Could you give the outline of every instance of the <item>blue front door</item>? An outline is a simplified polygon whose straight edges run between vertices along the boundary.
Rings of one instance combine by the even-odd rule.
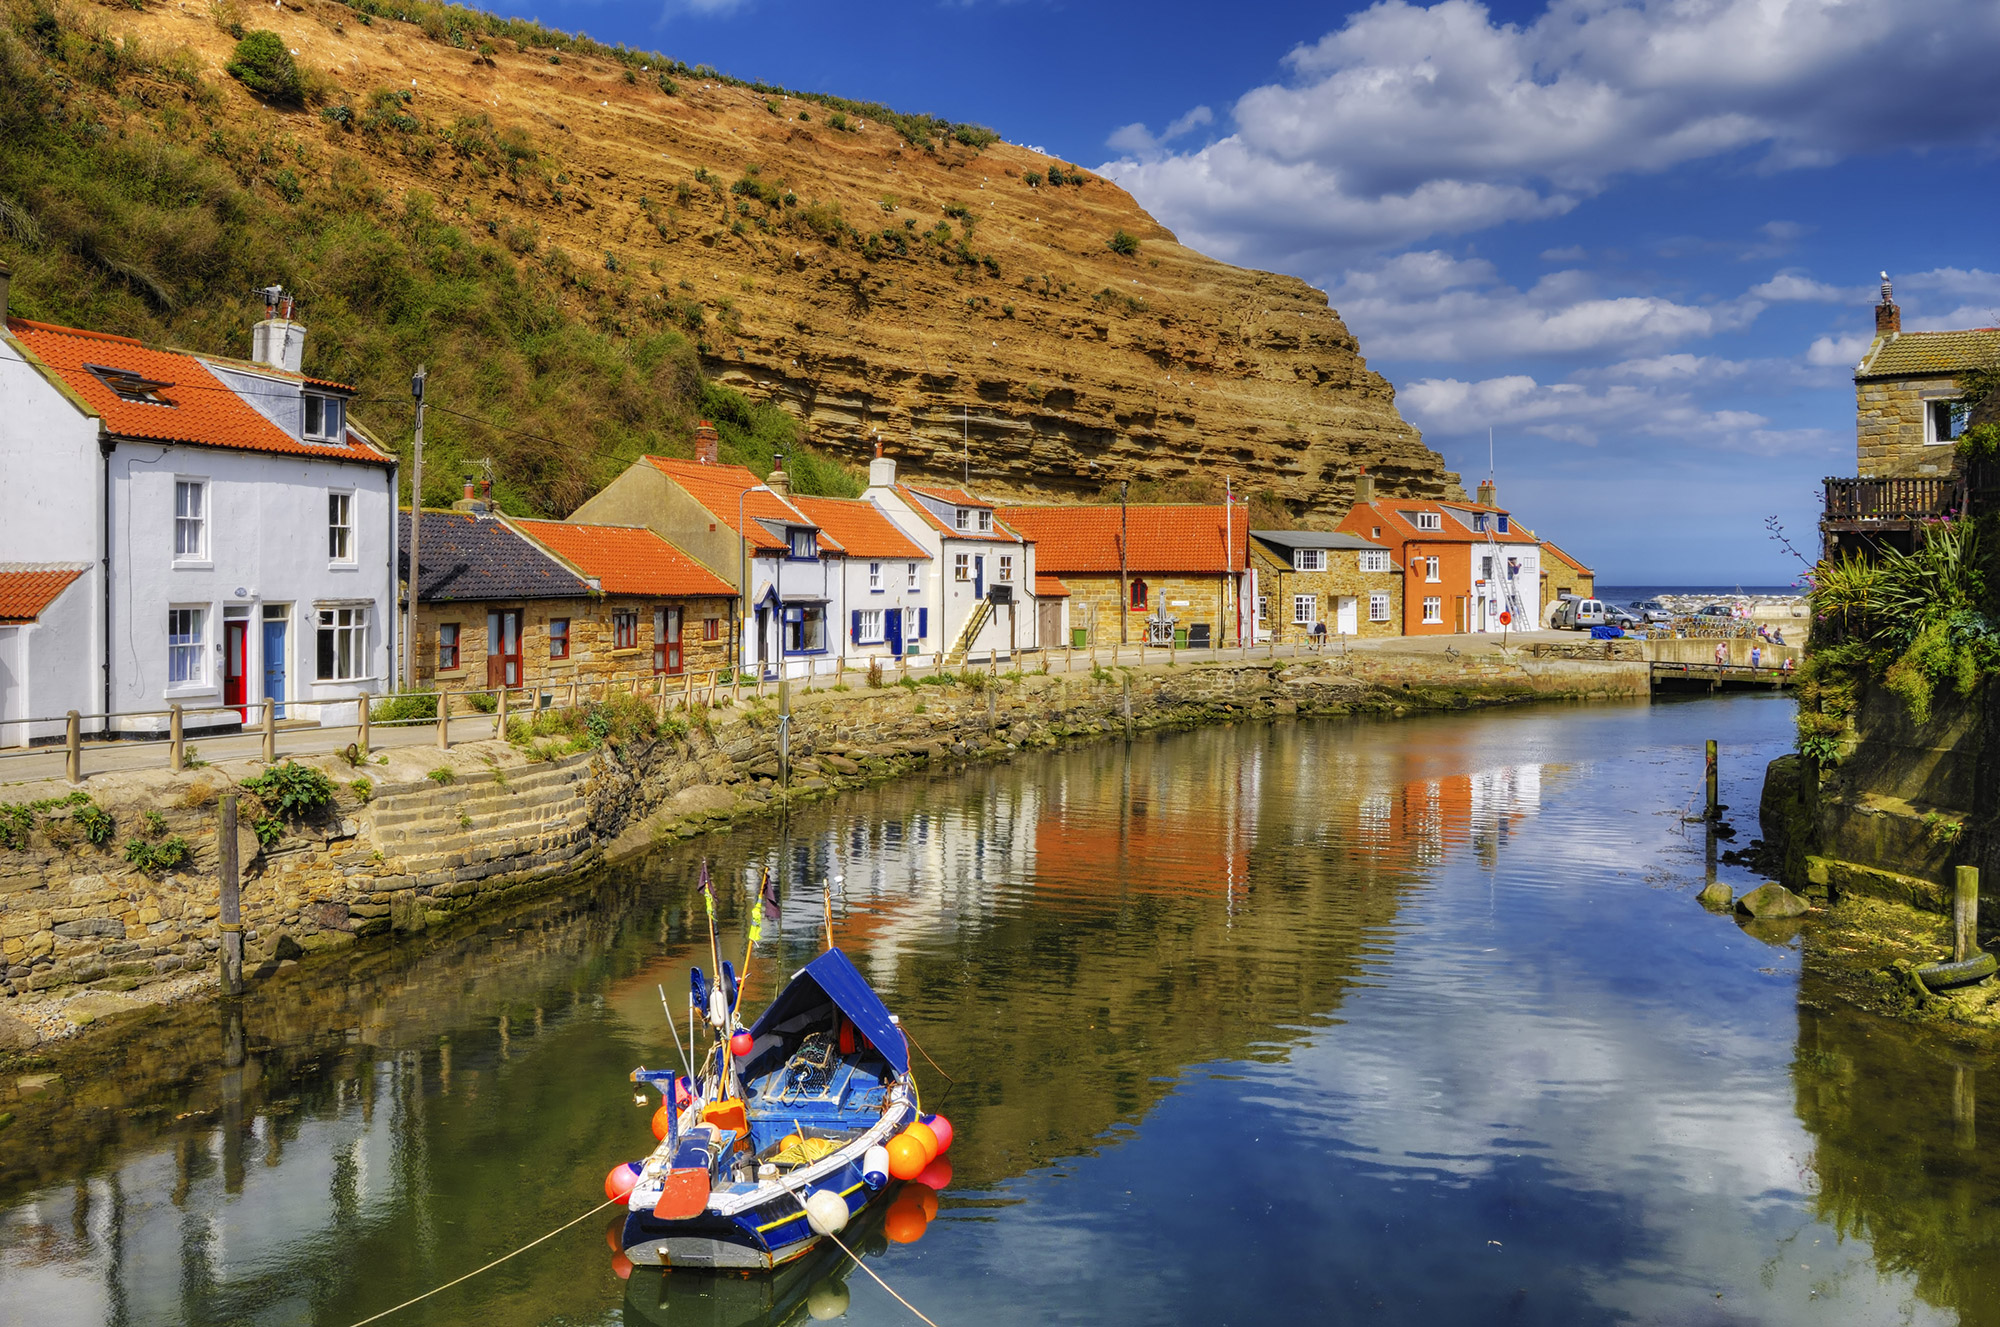
[[[884,634],[885,642],[893,655],[901,655],[903,651],[902,624],[902,610],[898,608],[886,609],[884,616]]]
[[[983,582],[984,556],[975,556],[973,560],[975,593],[975,598],[983,598],[984,594]]]
[[[285,718],[287,639],[288,622],[267,620],[263,625],[264,697],[277,702],[275,718]]]

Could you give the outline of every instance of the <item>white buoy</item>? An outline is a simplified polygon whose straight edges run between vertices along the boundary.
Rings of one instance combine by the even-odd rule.
[[[823,1189],[812,1192],[804,1202],[809,1224],[815,1233],[822,1235],[836,1234],[844,1228],[848,1219],[848,1209],[845,1201],[835,1192]]]
[[[864,1154],[862,1167],[864,1179],[870,1188],[879,1189],[887,1182],[889,1176],[888,1167],[888,1153],[882,1144],[869,1147]]]

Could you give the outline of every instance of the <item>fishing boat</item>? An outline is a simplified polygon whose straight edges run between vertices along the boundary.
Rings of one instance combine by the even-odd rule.
[[[895,1180],[913,1179],[950,1142],[949,1123],[935,1130],[920,1120],[918,1090],[910,1069],[908,1043],[898,1021],[843,952],[830,947],[793,975],[754,1023],[745,1029],[736,1021],[737,982],[726,961],[712,986],[697,967],[691,974],[689,1033],[704,1019],[715,1039],[688,1074],[640,1067],[630,1077],[662,1095],[654,1126],[660,1144],[646,1159],[616,1167],[606,1181],[608,1197],[625,1188],[627,1212],[620,1237],[624,1256],[635,1266],[771,1271],[802,1257],[886,1195]]]

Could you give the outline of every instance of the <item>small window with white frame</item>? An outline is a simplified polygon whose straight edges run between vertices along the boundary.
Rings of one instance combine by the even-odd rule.
[[[1426,582],[1437,583],[1441,581],[1440,566],[1440,559],[1434,556],[1423,559]]]
[[[351,565],[356,561],[353,516],[353,493],[344,491],[330,491],[328,497],[329,561],[336,564]]]
[[[1359,568],[1361,572],[1368,573],[1386,572],[1390,570],[1389,555],[1386,550],[1363,550],[1359,556]]]
[[[1425,531],[1438,531],[1442,529],[1440,512],[1415,512],[1414,524],[1417,529]]]
[[[173,688],[202,686],[207,680],[207,656],[205,636],[205,609],[198,607],[173,607],[168,611],[168,687]]]
[[[1958,399],[1940,399],[1925,402],[1925,445],[1948,445],[1957,442],[1965,432],[1968,411],[1965,401]]]
[[[316,676],[318,681],[351,681],[367,675],[367,627],[368,611],[366,606],[344,606],[319,609],[317,613]]]
[[[960,552],[954,555],[954,580],[962,582],[971,581],[971,561],[969,553]]]
[[[1293,608],[1293,623],[1300,625],[1310,625],[1316,621],[1317,596],[1308,594],[1294,595]]]
[[[1320,572],[1325,570],[1325,550],[1317,548],[1296,548],[1294,552],[1294,570],[1300,572]]]
[[[991,511],[982,510],[977,513],[977,528],[981,533],[991,532],[993,528],[993,517]]]
[[[971,512],[969,508],[960,507],[955,509],[954,528],[960,531],[965,531],[971,529]]]
[[[884,641],[884,611],[879,609],[856,610],[855,629],[855,642],[862,645],[879,644]]]
[[[304,395],[304,436],[307,441],[330,442],[344,442],[344,402],[337,398],[309,392]]]
[[[868,567],[868,590],[872,593],[881,593],[884,589],[883,564],[879,562],[869,562]]]
[[[1390,594],[1383,592],[1372,592],[1369,597],[1369,622],[1386,622],[1390,620],[1391,604]]]
[[[1257,595],[1255,613],[1257,622],[1262,623],[1268,621],[1269,615],[1269,596],[1264,594]]]
[[[1438,597],[1425,597],[1422,602],[1423,615],[1421,620],[1426,624],[1441,624],[1443,620],[1442,615],[1442,599]]]
[[[920,564],[916,562],[907,562],[906,567],[906,590],[913,592],[918,591],[920,587]]]
[[[206,562],[209,557],[207,483],[205,479],[177,478],[175,482],[175,508],[174,557],[176,562]]]
[[[1014,559],[1011,554],[999,554],[998,559],[998,574],[997,579],[1001,582],[1013,582],[1013,565]]]

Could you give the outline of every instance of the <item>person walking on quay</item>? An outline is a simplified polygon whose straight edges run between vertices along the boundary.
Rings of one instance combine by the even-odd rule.
[[[1312,636],[1313,648],[1317,651],[1323,651],[1327,641],[1327,630],[1326,625],[1322,619],[1314,623],[1312,629]]]
[[[1718,641],[1714,653],[1715,664],[1719,667],[1726,665],[1728,654],[1726,642]]]
[[[1753,670],[1757,670],[1760,666],[1762,653],[1762,649],[1761,645],[1753,645],[1750,654],[1750,665]]]

